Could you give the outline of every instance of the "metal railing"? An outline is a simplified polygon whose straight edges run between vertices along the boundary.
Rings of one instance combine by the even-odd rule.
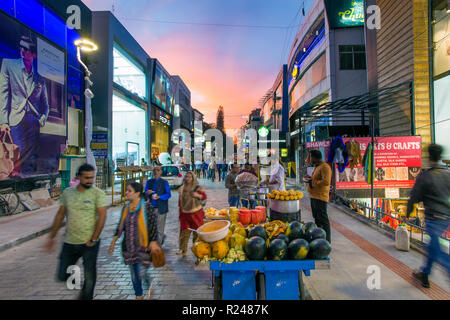
[[[347,206],[351,209],[349,205],[353,204],[360,208],[364,209],[365,211],[369,212],[368,217],[365,213],[364,215],[360,214],[360,216],[365,218],[368,220],[376,222],[377,226],[389,231],[394,233],[396,229],[395,225],[398,225],[403,223],[407,226],[410,236],[410,241],[413,240],[417,241],[421,246],[425,247],[425,241],[426,229],[419,225],[413,223],[407,220],[403,220],[402,218],[396,217],[379,209],[373,209],[366,205],[357,202],[352,200],[347,199],[335,193],[334,196],[335,199],[339,199],[343,204]],[[420,239],[413,238],[414,229],[419,230],[420,234]],[[450,255],[450,240],[442,237],[441,234],[440,239],[449,242],[448,254]],[[389,224],[383,222],[385,217],[389,218],[392,222]],[[395,220],[398,223],[394,223]]]

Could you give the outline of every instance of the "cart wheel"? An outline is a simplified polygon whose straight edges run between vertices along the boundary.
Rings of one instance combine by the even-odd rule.
[[[221,276],[216,276],[214,279],[214,300],[222,300],[222,280]]]
[[[299,272],[299,299],[302,300],[306,300],[305,288],[304,285],[303,276],[303,272],[301,269]]]
[[[265,283],[265,277],[264,273],[259,273],[258,272],[256,281],[257,291],[257,300],[266,300]]]

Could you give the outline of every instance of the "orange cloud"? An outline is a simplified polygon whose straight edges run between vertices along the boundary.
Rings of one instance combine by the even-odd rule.
[[[256,107],[259,99],[272,84],[274,76],[263,69],[257,69],[240,61],[236,54],[237,48],[230,47],[225,50],[221,49],[213,35],[206,33],[200,35],[188,32],[174,32],[158,38],[149,37],[144,41],[140,41],[141,44],[153,58],[157,58],[170,73],[180,75],[192,93],[192,105],[204,113],[206,122],[215,122],[216,113],[219,105],[223,105],[225,112],[225,127],[230,128],[238,128],[246,121],[239,115],[248,115],[251,110]]]

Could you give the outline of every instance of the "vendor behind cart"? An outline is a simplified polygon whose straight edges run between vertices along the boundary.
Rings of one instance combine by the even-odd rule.
[[[264,170],[267,174],[268,176],[265,181],[262,182],[262,185],[267,185],[269,188],[271,193],[273,190],[284,191],[286,190],[285,183],[285,177],[286,173],[285,169],[281,164],[279,161],[278,157],[272,157],[271,159],[270,166]]]

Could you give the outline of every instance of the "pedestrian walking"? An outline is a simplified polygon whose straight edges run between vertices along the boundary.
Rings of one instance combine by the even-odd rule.
[[[416,279],[420,280],[423,287],[429,288],[430,286],[428,277],[431,273],[434,262],[440,262],[447,271],[450,279],[450,260],[447,253],[442,252],[440,247],[439,240],[449,226],[450,222],[450,171],[444,167],[438,166],[444,149],[439,145],[431,144],[428,149],[431,168],[421,173],[417,176],[416,181],[410,195],[407,208],[407,218],[409,218],[415,203],[423,202],[425,209],[425,219],[426,231],[430,238],[427,249],[427,253],[426,263],[422,270],[414,272],[413,275]]]
[[[213,182],[215,181],[215,177],[217,168],[217,166],[215,162],[216,161],[212,161],[209,166],[210,176],[211,181]]]
[[[315,167],[315,169],[312,176],[306,175],[303,180],[308,183],[308,191],[310,195],[311,207],[313,217],[317,226],[325,230],[327,239],[331,244],[331,230],[327,210],[327,204],[329,200],[329,196],[331,180],[331,174],[332,174],[330,166],[326,163],[322,161],[322,153],[318,150],[311,150],[310,155],[312,163]]]
[[[206,162],[203,162],[202,165],[203,178],[206,179],[207,179],[207,174],[208,166]]]
[[[207,197],[205,191],[200,186],[194,173],[192,172],[187,172],[184,178],[183,184],[178,191],[179,191],[179,217],[180,223],[179,246],[179,250],[177,254],[185,256],[186,254],[191,232],[189,229],[198,229],[203,223],[205,215],[203,209],[203,203]],[[197,233],[194,233],[193,238],[193,242],[195,242],[197,238]]]
[[[128,201],[122,209],[122,213],[117,227],[108,251],[108,254],[112,255],[114,251],[117,240],[123,235],[122,246],[122,254],[125,264],[129,266],[133,286],[137,300],[143,300],[142,275],[141,277],[142,269],[150,266],[150,251],[155,250],[159,250],[158,220],[160,216],[150,202],[145,202],[146,197],[144,193],[143,186],[139,183],[133,182],[127,185],[126,192],[126,198]]]
[[[97,275],[96,266],[101,234],[106,218],[106,213],[107,209],[105,193],[101,190],[94,186],[95,172],[94,167],[88,164],[83,164],[78,168],[77,177],[79,182],[76,187],[70,187],[64,190],[60,200],[60,207],[55,217],[49,237],[45,247],[50,253],[54,246],[54,239],[65,217],[66,217],[66,231],[65,238],[59,258],[57,274],[57,279],[66,282],[71,273],[67,273],[68,266],[74,266],[81,257],[83,261],[84,275],[84,282],[79,299],[82,300],[92,300],[93,298]]]
[[[164,233],[166,221],[168,210],[168,200],[170,199],[171,195],[170,187],[167,181],[161,178],[162,172],[162,166],[157,166],[153,168],[153,178],[148,180],[145,186],[145,192],[149,197],[151,206],[156,209],[159,214],[158,225],[159,238],[162,245],[166,237]]]
[[[223,165],[222,178],[222,180],[225,181],[226,179],[226,177],[228,173],[228,166],[225,162]]]
[[[239,191],[235,182],[237,176],[239,172],[239,165],[237,164],[232,164],[231,166],[231,170],[227,175],[225,181],[225,186],[228,190],[228,202],[230,207],[238,207],[240,200],[240,196]]]

